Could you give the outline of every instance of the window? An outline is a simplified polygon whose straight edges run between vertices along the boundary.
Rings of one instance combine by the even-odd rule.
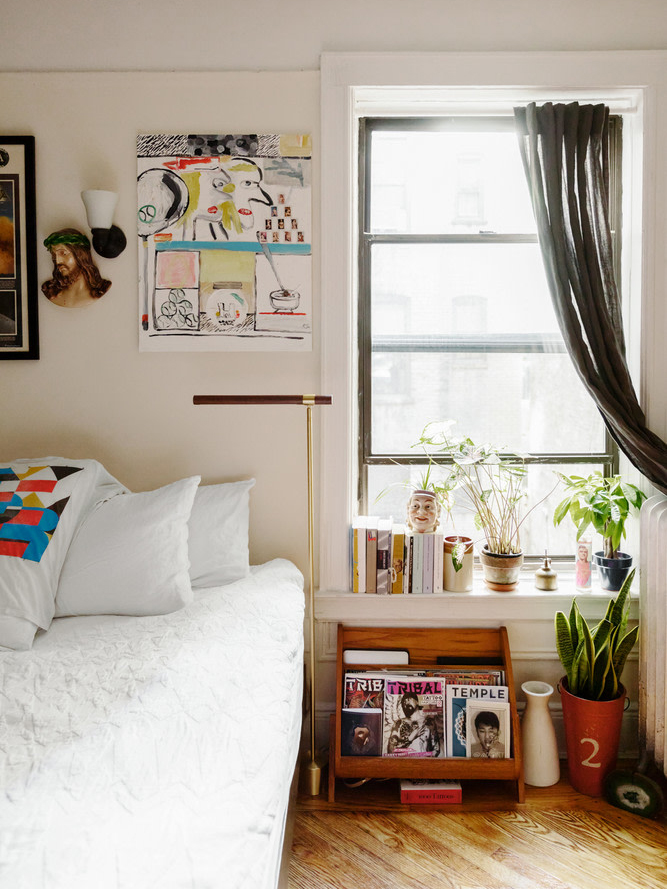
[[[578,378],[564,347],[548,291],[512,117],[432,117],[418,118],[360,118],[358,377],[360,384],[359,511],[402,518],[407,495],[400,482],[417,479],[427,458],[411,447],[429,422],[453,421],[452,434],[503,447],[526,456],[528,504],[534,504],[555,486],[555,471],[588,474],[597,469],[610,474],[616,467],[617,455],[596,408]],[[532,512],[521,533],[525,553],[538,556],[547,544],[551,555],[574,553],[574,535],[566,523],[554,530],[551,516],[559,491]],[[479,537],[460,499],[449,528]],[[620,125],[615,128],[613,170],[620,170]],[[621,206],[614,184],[612,213]]]

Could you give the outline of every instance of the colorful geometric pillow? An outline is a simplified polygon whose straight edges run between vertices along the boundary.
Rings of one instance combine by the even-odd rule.
[[[125,491],[124,487],[96,461],[49,457],[36,459],[16,460],[0,465],[0,618],[0,647],[15,648],[29,647],[36,628],[48,629],[54,614],[54,601],[59,575],[72,539],[79,525],[98,503]]]

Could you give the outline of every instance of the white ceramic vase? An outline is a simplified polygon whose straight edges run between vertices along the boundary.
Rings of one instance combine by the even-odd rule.
[[[553,686],[541,681],[527,681],[521,686],[526,698],[526,706],[522,721],[522,734],[525,784],[543,787],[550,786],[558,782],[560,777],[560,767],[556,735],[549,709],[549,700],[554,691]]]

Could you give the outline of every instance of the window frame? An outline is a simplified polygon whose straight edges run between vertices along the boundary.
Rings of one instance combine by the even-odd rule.
[[[349,527],[357,508],[358,401],[356,337],[357,249],[357,119],[366,114],[404,115],[417,107],[425,114],[463,112],[510,114],[517,102],[558,100],[607,103],[612,111],[624,116],[624,180],[632,183],[623,200],[623,293],[634,295],[629,312],[624,305],[629,360],[644,410],[659,435],[667,419],[667,389],[663,388],[665,357],[659,341],[667,313],[659,294],[667,287],[667,269],[663,266],[660,247],[667,225],[658,209],[659,190],[667,187],[667,174],[660,165],[661,145],[667,142],[667,121],[658,112],[667,54],[646,51],[540,52],[381,53],[343,52],[322,53],[320,66],[321,100],[320,299],[319,340],[322,390],[333,395],[333,406],[319,416],[318,527],[319,589],[349,596]],[[641,485],[641,478],[621,456],[621,472]]]
[[[502,232],[423,234],[373,232],[371,226],[371,200],[372,140],[374,132],[468,132],[481,131],[514,132],[514,119],[507,116],[414,116],[410,117],[362,116],[358,118],[358,304],[357,359],[359,390],[359,430],[357,454],[357,510],[362,515],[373,511],[367,497],[369,467],[384,465],[427,466],[428,457],[412,452],[375,452],[372,446],[372,355],[377,352],[444,353],[468,352],[517,354],[567,352],[566,345],[557,334],[550,341],[546,336],[485,334],[477,335],[371,337],[372,253],[374,245],[390,244],[538,244],[537,234]],[[622,193],[622,117],[610,114],[610,204],[615,272],[620,282],[620,244]],[[536,452],[523,455],[525,465],[588,465],[600,467],[605,475],[615,474],[619,467],[618,447],[601,419],[604,430],[604,449],[596,452]],[[555,562],[571,558],[569,554],[549,553]],[[544,557],[539,553],[526,553],[526,561],[537,561]],[[452,461],[435,460],[444,464]]]

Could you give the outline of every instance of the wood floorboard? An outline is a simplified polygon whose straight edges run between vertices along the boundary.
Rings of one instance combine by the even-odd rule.
[[[421,824],[424,830],[429,830],[435,833],[443,845],[450,844],[473,862],[484,862],[483,869],[478,885],[483,885],[491,877],[502,886],[511,886],[515,889],[534,889],[539,886],[545,889],[561,889],[568,884],[554,878],[552,874],[540,868],[536,863],[528,848],[516,850],[517,845],[506,832],[496,826],[494,816],[490,813],[469,813],[457,815],[447,813],[443,818],[435,819],[428,813],[413,813],[402,817]]]
[[[638,886],[644,889],[665,889],[667,885],[667,834],[664,829],[660,845],[656,845],[644,829],[644,824],[637,825],[637,816],[628,815],[633,819],[634,832],[627,827],[620,827],[612,820],[599,813],[594,816],[584,810],[576,810],[571,812],[561,811],[542,813],[536,817],[544,823],[548,820],[555,828],[559,835],[572,842],[575,850],[582,856],[586,856],[591,848],[595,850],[597,886],[607,883],[611,885],[613,879],[620,880],[622,885]]]
[[[613,807],[603,800],[584,796],[573,791],[565,776],[552,788],[527,788],[526,802],[517,803],[511,784],[500,782],[464,782],[464,803],[456,806],[402,806],[398,800],[398,782],[373,782],[360,788],[337,787],[335,802],[330,804],[324,795],[314,798],[302,796],[298,799],[288,889],[667,889],[667,812],[655,820],[644,819]]]

